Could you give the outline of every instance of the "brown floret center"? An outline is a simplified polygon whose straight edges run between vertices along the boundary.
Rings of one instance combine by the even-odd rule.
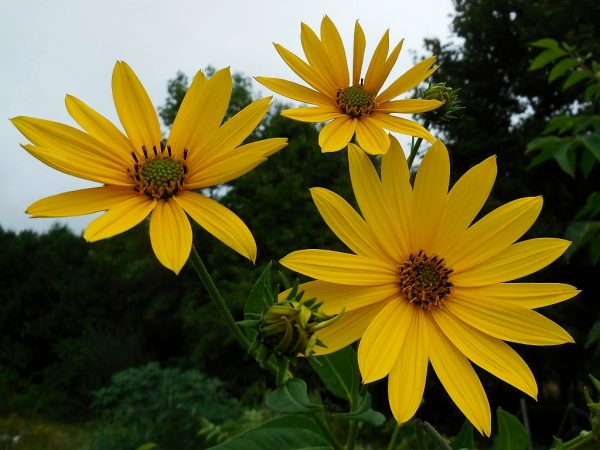
[[[443,301],[451,292],[452,284],[449,280],[449,276],[453,270],[446,267],[443,258],[439,258],[435,255],[431,257],[426,255],[422,250],[417,255],[411,254],[407,261],[402,264],[400,268],[400,290],[407,300],[419,306],[423,309],[428,311],[432,308],[441,306]]]

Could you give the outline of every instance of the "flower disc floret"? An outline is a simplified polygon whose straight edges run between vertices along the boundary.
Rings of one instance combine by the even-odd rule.
[[[185,167],[183,162],[167,157],[147,160],[142,165],[138,165],[136,171],[137,191],[158,199],[165,199],[170,197],[179,190],[184,181]]]
[[[419,251],[417,255],[411,254],[407,261],[400,267],[400,290],[407,300],[419,306],[423,309],[428,311],[433,307],[441,306],[442,302],[451,292],[452,284],[449,280],[449,276],[452,270],[446,267],[444,263],[444,259],[436,256],[430,257],[426,255],[423,251]]]
[[[343,90],[339,90],[337,94],[337,104],[342,112],[353,117],[358,118],[369,115],[373,110],[375,106],[375,97],[363,88],[356,86],[352,86]]]

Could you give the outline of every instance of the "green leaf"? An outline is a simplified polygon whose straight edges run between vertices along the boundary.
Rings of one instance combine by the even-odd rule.
[[[322,406],[311,402],[308,396],[307,387],[306,383],[300,379],[291,379],[273,391],[267,396],[266,401],[267,406],[275,411],[285,413],[311,413],[322,409]]]
[[[497,421],[499,430],[497,439],[493,445],[492,450],[527,450],[529,443],[529,438],[524,427],[516,417],[509,413],[498,408],[497,413]]]
[[[578,69],[570,74],[565,81],[562,87],[563,91],[573,86],[578,83],[584,79],[589,77],[590,76],[586,71],[582,69]]]
[[[386,419],[384,415],[372,409],[372,401],[369,393],[367,390],[360,400],[358,407],[355,411],[348,413],[335,413],[333,416],[342,418],[348,420],[356,420],[368,423],[377,426],[382,425]]]
[[[596,133],[588,134],[580,138],[580,140],[587,149],[596,157],[599,162],[600,160],[600,134]]]
[[[592,264],[595,265],[600,261],[600,233],[597,233],[592,242],[591,247]]]
[[[600,100],[600,84],[596,83],[597,84],[590,84],[586,89],[584,93],[584,99],[587,101],[596,101]]]
[[[148,442],[138,447],[136,450],[150,450],[158,447],[158,444],[157,444],[153,442]]]
[[[539,54],[533,61],[529,69],[531,71],[539,69],[543,67],[556,59],[566,55],[566,52],[558,48],[551,48],[553,49],[548,49]]]
[[[256,317],[252,315],[260,315],[270,306],[265,294],[268,293],[271,288],[270,273],[272,263],[269,262],[259,278],[255,283],[248,296],[245,305],[244,311],[245,315],[249,314],[252,316],[244,318],[250,319]]]
[[[309,360],[311,366],[320,377],[328,391],[339,398],[350,401],[352,396],[353,388],[357,387],[359,382],[357,359],[356,353],[352,347],[349,346],[332,354],[315,357],[311,357]]]
[[[569,58],[564,58],[555,65],[550,72],[548,79],[549,82],[552,82],[556,79],[562,76],[571,68],[578,64],[576,60]]]
[[[593,169],[596,162],[596,158],[593,153],[586,148],[583,152],[580,164],[582,172],[585,178],[587,178]]]
[[[574,220],[579,220],[584,218],[588,218],[590,219],[594,218],[600,214],[600,191],[596,191],[591,193],[588,197],[584,206],[577,213]]]
[[[468,449],[472,449],[474,444],[473,443],[473,427],[471,423],[466,420],[461,428],[459,434],[449,443],[453,450]]]
[[[572,141],[567,141],[565,140],[560,146],[555,149],[553,156],[556,161],[561,169],[572,177],[575,178],[576,161],[576,157],[575,150],[579,143]]]
[[[546,128],[544,129],[543,134],[547,135],[556,131],[559,130],[559,134],[561,134],[568,130],[572,127],[573,119],[571,116],[565,115],[559,115],[550,119],[550,120]]]
[[[592,326],[589,331],[585,345],[586,348],[588,348],[593,344],[600,340],[600,320],[597,320]]]
[[[537,47],[551,49],[558,49],[559,45],[557,41],[553,39],[548,38],[544,38],[534,42],[530,45]]]
[[[595,236],[600,230],[600,221],[573,221],[568,227],[565,233],[566,238],[572,241],[572,244],[569,248],[566,253],[567,258],[569,258],[580,249],[592,241]]]
[[[327,450],[334,450],[333,446],[321,432],[314,420],[307,416],[295,415],[288,415],[281,417],[277,417],[233,437],[222,443],[212,447],[208,450]]]
[[[564,139],[560,137],[556,136],[545,136],[541,137],[538,137],[529,142],[526,148],[526,153],[530,153],[531,151],[543,149],[552,148],[562,145],[564,141]]]

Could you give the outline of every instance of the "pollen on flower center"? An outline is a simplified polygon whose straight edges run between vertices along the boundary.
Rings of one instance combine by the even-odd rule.
[[[444,263],[444,259],[436,256],[431,257],[426,255],[422,250],[417,255],[411,254],[407,261],[402,264],[400,268],[400,290],[406,299],[426,310],[440,306],[445,297],[451,293],[452,284],[449,280],[449,276],[452,270],[446,267]]]
[[[173,158],[171,147],[161,141],[159,150],[153,145],[153,153],[149,153],[146,147],[142,146],[143,157],[142,161],[135,152],[131,154],[134,161],[133,169],[128,169],[129,174],[136,182],[135,190],[145,195],[159,199],[166,199],[173,196],[181,187],[184,183],[184,179],[187,172],[186,157],[187,159],[187,150],[184,150],[183,160]]]
[[[343,113],[351,116],[357,118],[370,114],[374,108],[375,104],[375,99],[373,95],[360,86],[352,86],[342,90],[338,90],[337,95],[336,103]]]

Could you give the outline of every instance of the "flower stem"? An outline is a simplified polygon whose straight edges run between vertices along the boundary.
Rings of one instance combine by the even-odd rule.
[[[226,303],[215,284],[200,256],[193,245],[190,257],[191,262],[203,283],[208,291],[211,298],[214,304],[217,308],[225,321],[229,329],[241,346],[247,351],[251,344],[235,321]]]
[[[356,420],[351,420],[349,425],[347,441],[346,442],[345,450],[353,450],[355,445],[358,434],[360,421]],[[359,403],[359,392],[358,383],[353,383],[350,401],[350,409],[353,413],[358,407]]]
[[[421,421],[420,419],[416,419],[415,425],[417,430],[421,429],[423,431],[436,443],[439,449],[446,450],[452,450],[448,442],[430,423]]]
[[[581,450],[588,449],[590,450],[598,448],[598,442],[592,432],[583,432],[578,436],[569,441],[562,444],[561,449],[567,450]]]
[[[420,147],[423,140],[423,138],[418,138],[416,142],[412,145],[410,153],[408,159],[407,157],[407,162],[409,170],[411,169],[412,165]],[[426,120],[424,124],[424,129],[428,129],[431,123],[431,121],[430,120]]]
[[[387,447],[387,450],[394,450],[399,433],[400,430],[402,425],[396,422],[396,425]]]

